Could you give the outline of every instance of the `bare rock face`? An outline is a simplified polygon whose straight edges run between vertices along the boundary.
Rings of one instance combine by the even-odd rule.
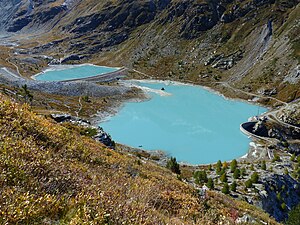
[[[0,14],[0,31],[3,31],[8,24],[7,23],[12,20],[15,15],[16,15],[20,5],[23,2],[20,0],[0,0],[0,9],[1,7]]]
[[[284,221],[288,215],[288,211],[300,203],[300,187],[298,182],[288,175],[272,175],[263,179],[263,183],[266,192],[261,196],[262,208],[278,221]]]
[[[30,0],[0,0],[0,5],[1,9],[0,16],[0,30],[4,30],[10,32],[16,32],[21,31],[24,27],[29,28],[34,27],[34,29],[45,25],[52,24],[58,22],[60,18],[59,15],[63,14],[67,9],[67,4],[55,4],[55,0],[50,1]]]
[[[169,0],[151,0],[145,1],[137,0],[124,0],[113,4],[108,1],[99,10],[83,13],[79,10],[75,19],[69,20],[67,24],[62,25],[63,29],[72,33],[82,34],[87,32],[100,31],[115,31],[119,29],[123,30],[133,29],[137,27],[150,22],[158,18],[161,23],[168,23],[180,18],[181,28],[180,35],[187,39],[197,38],[203,31],[211,29],[220,22],[229,23],[237,19],[245,16],[254,11],[259,7],[266,7],[275,3],[275,0],[252,0],[242,4],[238,1],[226,0],[204,1],[200,3],[191,0],[187,0],[176,2]],[[20,31],[25,28],[34,28],[47,26],[51,28],[57,24],[70,12],[78,10],[75,4],[80,4],[84,5],[85,0],[67,0],[63,1],[51,0],[46,1],[36,0],[0,0],[1,9],[5,9],[0,11],[0,28],[7,30],[9,32],[15,32]],[[280,6],[284,9],[292,7],[297,4],[297,0],[294,0],[287,3],[279,1]]]
[[[77,18],[77,19],[65,28],[69,30],[74,33],[82,33],[89,32],[94,30],[107,31],[111,31],[124,28],[130,29],[135,28],[141,25],[148,23],[153,20],[158,12],[165,9],[169,5],[171,1],[170,0],[142,1],[126,0],[128,1],[123,1],[123,3],[116,6],[110,6],[106,7],[98,13],[93,13],[89,15],[82,17]]]
[[[103,128],[99,126],[97,128],[92,126],[90,122],[81,118],[72,116],[68,114],[51,114],[51,118],[55,120],[56,122],[61,123],[67,122],[75,124],[82,127],[94,129],[96,130],[96,133],[92,138],[102,143],[106,146],[112,149],[115,149],[115,142],[114,142],[109,134],[103,130]]]

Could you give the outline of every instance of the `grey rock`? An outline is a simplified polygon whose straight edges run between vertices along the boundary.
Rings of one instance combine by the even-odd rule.
[[[260,196],[262,204],[262,208],[278,221],[282,221],[286,219],[288,215],[288,210],[283,210],[280,205],[284,202],[289,210],[300,203],[300,188],[298,182],[288,175],[281,175],[275,174],[264,177],[262,180],[264,188],[267,193],[267,195],[264,194]],[[280,192],[280,199],[277,198]]]
[[[62,59],[60,63],[63,63],[61,64],[66,63],[67,63],[71,61],[78,61],[84,58],[85,57],[75,54],[71,54],[73,55],[68,56],[63,59]]]
[[[99,127],[96,128],[92,126],[91,125],[90,121],[77,117],[72,116],[68,114],[51,114],[51,118],[55,120],[56,122],[61,123],[68,122],[79,125],[80,126],[92,128],[94,128],[97,130],[97,134],[94,136],[92,138],[102,143],[106,146],[112,149],[116,148],[115,147],[115,143],[112,139],[110,135],[103,130],[103,128]]]

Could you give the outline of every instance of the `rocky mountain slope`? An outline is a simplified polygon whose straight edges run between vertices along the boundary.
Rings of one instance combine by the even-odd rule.
[[[83,63],[88,62],[102,65],[125,66],[129,69],[129,78],[151,78],[175,80],[208,86],[228,96],[247,99],[267,105],[277,106],[281,101],[290,102],[300,97],[300,4],[300,0],[135,0],[46,0],[0,0],[0,61],[0,67],[4,66],[17,71],[15,76],[7,70],[0,68],[0,80],[2,84],[18,86],[26,83],[31,90],[43,92],[47,96],[63,93],[67,96],[56,96],[68,110],[74,109],[64,102],[68,95],[75,97],[83,94],[87,88],[96,91],[98,97],[120,95],[129,92],[125,87],[103,87],[85,83],[36,83],[17,76],[28,77],[43,69],[50,63]],[[151,224],[169,223],[174,224],[208,224],[263,221],[276,224],[260,211],[248,205],[212,191],[207,201],[203,201],[194,190],[168,171],[152,163],[109,150],[76,132],[34,115],[26,106],[20,107],[0,95],[0,153],[2,158],[0,168],[4,171],[0,177],[2,192],[0,206],[5,206],[6,212],[0,208],[1,222],[16,223],[71,223],[78,224],[99,220],[99,224],[142,223],[146,221]],[[264,179],[264,191],[258,204],[279,221],[287,218],[287,210],[299,202],[298,189],[288,175],[277,176],[272,167],[270,176]],[[299,107],[296,105],[281,120],[298,125],[299,115],[295,113]],[[36,98],[35,106],[46,103]],[[11,90],[5,86],[3,93]],[[18,92],[13,92],[12,96],[17,97]]]
[[[285,101],[290,101],[300,96],[297,86],[300,80],[299,57],[299,14],[299,0],[245,0],[241,1],[233,0],[200,0],[196,1],[158,0],[94,1],[90,0],[58,1],[13,1],[1,0],[0,4],[9,10],[2,11],[0,27],[21,44],[19,51],[22,55],[13,56],[11,60],[21,64],[24,57],[43,54],[59,59],[75,53],[81,57],[76,58],[75,63],[88,61],[103,64],[125,66],[139,70],[154,77],[192,82],[214,87],[225,92],[223,82],[228,83],[245,91],[261,94],[265,96],[274,96]],[[22,68],[26,74],[36,72],[36,65],[28,65]]]

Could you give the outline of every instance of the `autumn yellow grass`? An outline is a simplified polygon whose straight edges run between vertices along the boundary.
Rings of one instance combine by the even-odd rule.
[[[78,133],[35,114],[28,105],[18,105],[0,94],[0,192],[0,224],[217,224],[222,222],[226,224],[233,224],[232,203],[236,201],[226,196],[213,193],[205,200],[200,198],[196,190],[180,180],[168,170],[148,161],[142,161],[141,159],[108,149],[90,138],[82,136]],[[234,206],[238,216],[248,213],[259,220],[267,221],[271,224],[276,224],[272,219],[254,207],[250,210],[237,202]]]

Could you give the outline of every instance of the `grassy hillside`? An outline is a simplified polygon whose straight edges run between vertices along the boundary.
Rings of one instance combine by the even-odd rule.
[[[19,105],[0,95],[0,167],[1,171],[0,180],[0,224],[7,224],[217,224],[223,221],[223,224],[233,224],[234,220],[246,214],[254,218],[257,222],[267,221],[271,224],[277,224],[264,213],[244,202],[238,202],[224,195],[209,192],[207,199],[201,199],[195,190],[180,180],[168,170],[148,161],[143,160],[108,149],[88,137],[84,137],[75,132],[35,114],[31,110],[27,105]]]

